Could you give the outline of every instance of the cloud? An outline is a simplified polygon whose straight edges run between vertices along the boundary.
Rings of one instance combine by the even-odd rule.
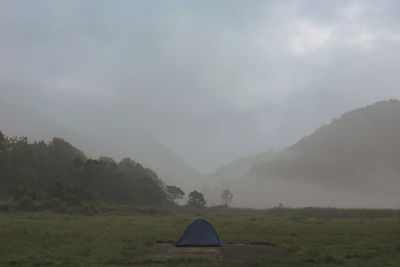
[[[99,114],[113,121],[113,128],[129,120],[133,124],[140,125],[199,169],[209,171],[240,156],[261,152],[271,147],[279,148],[289,145],[321,124],[350,109],[387,98],[400,97],[398,88],[399,80],[394,70],[399,69],[400,9],[396,1],[333,1],[295,1],[291,2],[273,1],[245,3],[236,0],[225,4],[212,1],[143,1],[111,3],[106,1],[71,2],[67,1],[40,1],[34,4],[13,1],[2,5],[0,12],[0,96],[48,115],[76,131],[82,129],[95,133],[105,122],[95,117]]]
[[[60,79],[49,80],[45,89],[49,90],[50,92],[55,94],[70,95],[77,95],[81,97],[100,98],[105,98],[109,99],[115,97],[115,91],[112,86],[108,86],[100,81],[86,80],[76,80],[65,78],[58,78]]]
[[[329,42],[333,37],[333,27],[325,27],[309,22],[305,21],[301,21],[296,23],[291,27],[294,28],[293,32],[289,38],[288,47],[293,53],[298,54],[303,54],[317,50],[327,46]]]

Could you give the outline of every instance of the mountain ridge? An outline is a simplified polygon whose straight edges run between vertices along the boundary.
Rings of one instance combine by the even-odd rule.
[[[345,177],[349,178],[372,173],[377,171],[394,170],[400,175],[400,101],[392,99],[388,101],[382,101],[343,114],[340,118],[333,120],[330,124],[322,126],[308,136],[304,137],[284,151],[288,156],[283,160],[279,159],[273,160],[252,168],[251,173],[263,173],[282,178],[286,176],[295,177],[302,177],[306,179],[316,181],[325,175],[333,177]],[[399,158],[399,163],[394,159]]]
[[[150,135],[146,133],[128,125],[122,128],[110,127],[104,127],[99,131],[88,133],[77,133],[44,116],[44,115],[20,106],[3,101],[0,101],[0,128],[7,136],[27,136],[31,140],[36,141],[45,140],[49,141],[54,137],[61,137],[80,147],[91,157],[110,156],[119,160],[125,157],[129,157],[155,170],[160,177],[168,184],[173,184],[189,188],[193,182],[199,180],[200,174],[166,146],[160,143]],[[115,140],[110,139],[111,136],[118,136]]]
[[[282,203],[293,206],[324,206],[355,207],[399,207],[400,201],[397,188],[400,188],[400,100],[392,99],[386,101],[382,101],[346,112],[338,118],[318,128],[311,134],[299,139],[296,143],[282,150],[272,152],[267,158],[263,152],[259,158],[255,155],[244,159],[239,159],[217,171],[214,177],[229,170],[233,171],[239,165],[245,168],[238,171],[239,176],[215,190],[215,192],[229,187],[235,196],[232,205],[250,207],[269,207]],[[227,181],[227,177],[221,177]],[[249,159],[252,164],[248,164]]]

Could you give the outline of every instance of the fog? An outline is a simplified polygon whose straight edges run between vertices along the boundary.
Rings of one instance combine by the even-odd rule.
[[[226,2],[202,1],[0,1],[0,130],[7,135],[22,135],[38,140],[60,135],[78,146],[89,156],[96,158],[104,154],[119,159],[128,156],[154,169],[167,184],[175,184],[187,190],[198,189],[204,191],[210,203],[220,204],[219,191],[229,187],[234,194],[233,204],[240,206],[271,206],[280,203],[296,206],[308,205],[365,206],[379,207],[400,205],[399,197],[391,195],[383,200],[384,189],[375,197],[367,189],[356,194],[327,189],[311,182],[296,184],[280,181],[258,189],[257,199],[251,198],[259,184],[247,174],[255,163],[262,163],[270,159],[265,153],[272,148],[276,151],[283,151],[321,126],[349,111],[384,100],[400,98],[398,70],[400,66],[400,3],[393,1],[233,1]],[[240,158],[261,155],[262,159],[250,160],[232,174],[222,173],[219,168]],[[304,190],[294,198],[293,188]],[[290,184],[282,187],[277,183]]]

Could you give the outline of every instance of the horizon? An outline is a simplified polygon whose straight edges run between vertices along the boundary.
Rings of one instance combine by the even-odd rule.
[[[260,155],[272,150],[273,151],[278,152],[288,148],[294,145],[303,138],[311,135],[319,128],[323,126],[329,125],[332,121],[340,118],[344,115],[348,113],[368,107],[376,104],[383,103],[387,103],[391,101],[395,101],[400,102],[400,99],[392,98],[382,100],[349,110],[341,114],[337,117],[331,118],[331,120],[321,124],[310,132],[300,137],[292,143],[277,149],[272,147],[270,149],[261,151],[261,152],[254,154],[243,155],[228,162],[223,163],[216,168],[206,173],[202,172],[194,167],[190,165],[188,166],[194,169],[203,176],[206,176],[214,173],[222,168],[226,167],[235,162],[244,159]],[[61,138],[71,143],[73,146],[78,146],[72,142],[65,136],[50,136],[39,138],[37,138],[25,135],[9,135],[5,135],[10,137],[14,136],[21,137],[27,137],[30,142],[44,141],[47,142],[51,141],[52,138]],[[110,156],[106,154],[98,155],[91,155],[85,151],[81,151],[90,158],[93,156],[95,157]],[[126,155],[123,157],[112,158],[119,161],[125,157],[134,158],[134,155]],[[183,161],[187,163],[184,158],[183,158],[172,149],[168,147],[169,150],[176,154],[178,158],[182,158]],[[50,123],[55,123],[66,131],[70,130],[66,128],[56,122],[49,120]],[[7,129],[0,129],[3,133],[7,133]],[[48,119],[41,114],[40,114],[44,119]],[[22,108],[18,104],[18,108]],[[150,168],[153,166],[145,166]],[[28,111],[27,108],[23,110]],[[31,112],[33,110],[28,110]],[[160,145],[165,145],[164,143]]]

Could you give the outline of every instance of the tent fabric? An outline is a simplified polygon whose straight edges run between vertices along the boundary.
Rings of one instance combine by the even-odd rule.
[[[180,247],[185,246],[221,246],[221,240],[213,227],[207,220],[200,218],[195,220],[188,226],[176,245],[176,246]]]

